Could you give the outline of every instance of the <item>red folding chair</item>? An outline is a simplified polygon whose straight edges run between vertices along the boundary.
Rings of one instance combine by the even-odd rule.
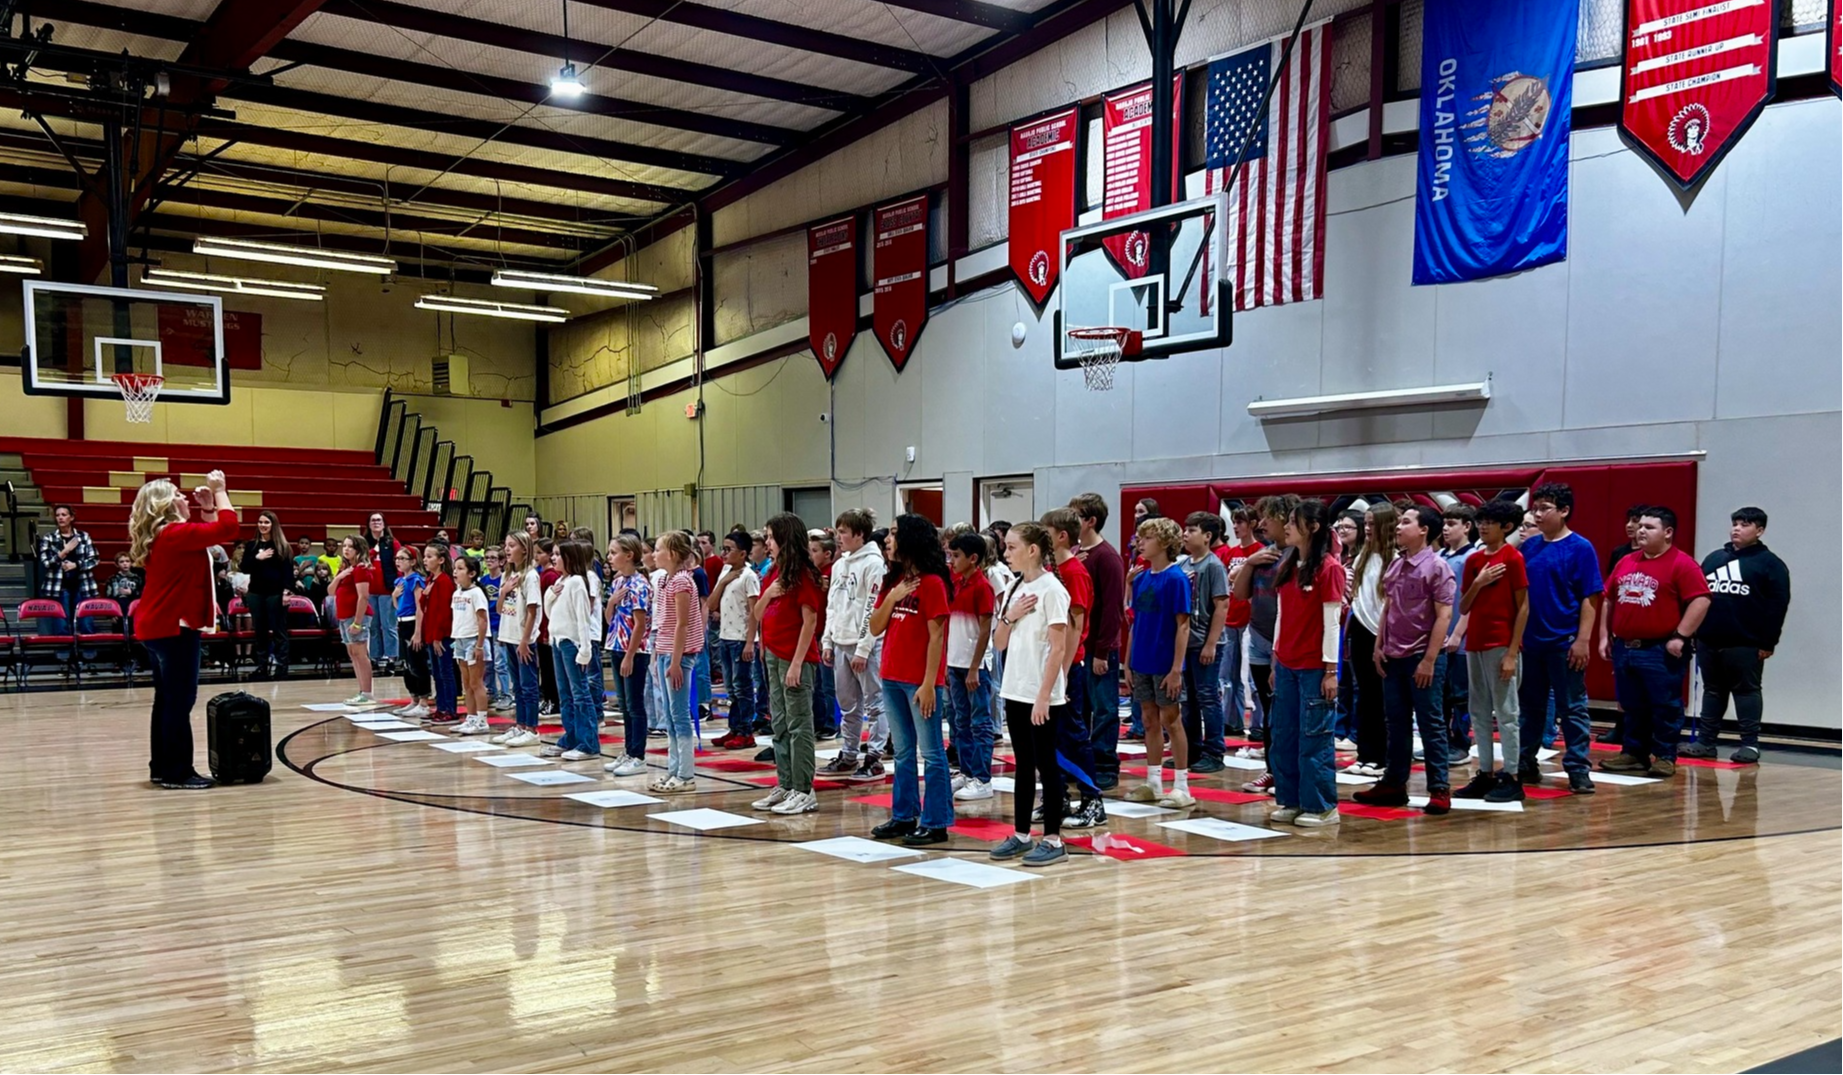
[[[226,630],[218,635],[215,641],[219,642],[221,654],[227,648],[226,662],[232,675],[236,675],[240,667],[248,660],[253,666],[252,652],[254,636],[253,619],[242,596],[232,597],[224,616]]]
[[[0,611],[0,686],[4,686],[7,682],[20,679],[20,657],[14,630],[4,613]]]
[[[286,617],[291,653],[312,653],[316,671],[329,675],[333,674],[331,636],[321,619],[319,611],[311,599],[299,594],[286,595]]]
[[[141,602],[138,598],[129,602],[126,618],[124,622],[125,646],[128,661],[127,674],[131,686],[136,671],[144,666],[151,671],[151,662],[147,659],[144,647],[135,634],[135,623],[138,607]]]
[[[76,610],[76,662],[79,684],[86,665],[107,664],[119,673],[126,673],[129,653],[126,620],[117,601],[109,598],[89,598],[81,601]],[[93,629],[83,630],[86,620]]]
[[[26,600],[18,605],[16,615],[20,630],[20,681],[22,688],[28,684],[30,667],[37,662],[61,665],[67,678],[75,673],[76,638],[72,631],[73,625],[66,623],[61,633],[44,632],[42,620],[66,621],[66,610],[60,601],[39,598]]]

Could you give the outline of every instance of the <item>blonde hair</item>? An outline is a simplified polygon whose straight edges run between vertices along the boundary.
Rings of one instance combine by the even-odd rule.
[[[662,545],[667,553],[674,557],[677,562],[677,570],[686,570],[692,555],[691,541],[683,531],[669,530],[662,533],[656,540],[656,545]]]
[[[1370,559],[1379,559],[1381,569],[1377,574],[1375,586],[1379,597],[1383,594],[1383,576],[1396,557],[1395,532],[1399,514],[1393,504],[1385,501],[1380,501],[1365,508],[1366,517],[1362,544],[1352,564],[1352,582],[1360,582]]]
[[[1138,526],[1136,533],[1142,539],[1155,542],[1163,546],[1166,551],[1167,558],[1175,560],[1181,548],[1181,533],[1176,522],[1166,517],[1161,516],[1146,519]]]
[[[158,478],[143,485],[137,493],[131,509],[129,528],[131,543],[129,555],[134,566],[145,567],[154,540],[165,526],[180,519],[179,510],[176,505],[183,498],[176,486],[168,480]]]

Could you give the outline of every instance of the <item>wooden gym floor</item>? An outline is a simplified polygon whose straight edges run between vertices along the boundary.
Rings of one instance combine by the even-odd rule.
[[[1685,767],[1673,781],[1527,802],[1523,812],[1347,819],[1339,830],[1228,842],[1163,824],[1212,817],[1261,830],[1265,807],[1229,795],[1249,775],[1235,770],[1196,783],[1221,793],[1184,813],[1118,820],[1106,831],[1127,841],[995,888],[972,888],[892,866],[983,862],[1012,798],[960,805],[964,830],[945,851],[883,863],[847,861],[793,845],[869,832],[888,784],[823,790],[820,813],[701,834],[647,815],[704,808],[745,815],[758,790],[744,753],[712,754],[697,795],[610,809],[563,798],[582,791],[643,790],[647,778],[612,779],[590,764],[501,769],[298,707],[349,694],[351,681],[253,685],[273,701],[280,760],[263,786],[157,793],[144,784],[148,689],[0,695],[13,746],[0,760],[10,821],[0,859],[6,901],[0,992],[6,999],[0,1069],[33,1071],[926,1070],[1739,1071],[1838,1037],[1842,989],[1843,778],[1773,753],[1760,769]],[[593,775],[588,783],[533,787],[510,776],[541,769]]]

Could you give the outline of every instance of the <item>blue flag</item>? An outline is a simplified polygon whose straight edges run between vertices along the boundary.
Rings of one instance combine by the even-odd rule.
[[[1577,34],[1578,0],[1426,0],[1424,14],[1419,160],[1413,283],[1432,284],[1479,279],[1523,270],[1565,259],[1573,64]]]

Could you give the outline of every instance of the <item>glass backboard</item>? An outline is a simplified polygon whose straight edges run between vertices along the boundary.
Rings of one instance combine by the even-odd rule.
[[[23,282],[24,348],[21,357],[24,390],[27,394],[119,398],[120,390],[112,377],[118,373],[155,374],[165,379],[159,395],[160,402],[223,404],[230,400],[221,299],[214,295],[185,294],[28,280]]]

